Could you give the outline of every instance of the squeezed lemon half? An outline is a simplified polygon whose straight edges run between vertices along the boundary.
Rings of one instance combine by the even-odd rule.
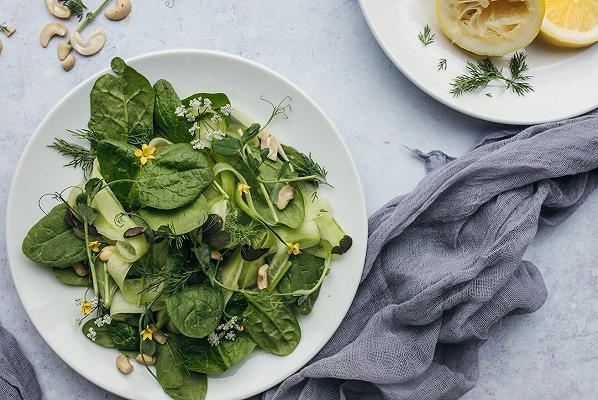
[[[583,47],[591,45],[598,42],[598,0],[546,0],[546,12],[541,32],[544,39],[553,44],[564,47]]]
[[[436,0],[436,14],[444,33],[458,46],[479,55],[496,56],[501,56],[525,47],[532,42],[539,32],[543,21],[545,10],[544,0]]]

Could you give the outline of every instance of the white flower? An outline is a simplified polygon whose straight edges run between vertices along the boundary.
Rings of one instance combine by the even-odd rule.
[[[218,114],[214,114],[211,118],[211,122],[215,124],[216,124],[222,121],[222,117]]]
[[[82,325],[83,319],[81,318],[76,318],[78,317],[74,318],[74,326],[78,328]]]
[[[93,328],[89,328],[88,332],[86,336],[90,339],[95,342],[96,338],[96,333],[94,329]]]
[[[212,332],[208,337],[208,343],[212,346],[216,346],[220,343],[220,339],[219,335],[214,332]]]
[[[110,315],[106,314],[103,318],[103,320],[104,324],[108,325],[112,323],[111,322],[112,320]]]
[[[95,297],[90,300],[90,301],[92,304],[92,308],[96,308],[98,305],[98,297]]]
[[[199,109],[201,106],[201,97],[197,98],[196,98],[190,101],[189,105],[193,108],[199,110]]]
[[[214,134],[214,132],[212,131],[206,131],[205,134],[205,139],[209,141],[212,141]]]
[[[217,140],[222,140],[226,135],[225,133],[219,130],[214,132],[214,138]]]
[[[225,336],[225,340],[226,339],[230,341],[234,341],[236,337],[236,336],[234,331],[228,331]]]
[[[208,110],[210,110],[212,108],[212,104],[211,100],[210,100],[206,98],[205,100],[204,98],[204,107]]]
[[[217,327],[216,331],[217,330],[221,331],[226,329],[225,326],[225,324],[221,324]]]
[[[76,306],[80,306],[79,307],[83,304],[84,300],[85,302],[84,298],[76,298],[75,301]]]
[[[233,107],[229,104],[226,104],[220,108],[220,112],[225,115],[228,116],[234,111]]]
[[[193,125],[189,130],[189,134],[190,132],[191,136],[195,136],[195,135],[200,129],[200,125],[196,122],[195,121]]]
[[[185,116],[187,117],[187,121],[190,122],[194,122],[196,120],[196,116],[190,113],[189,113]]]
[[[104,321],[103,318],[97,318],[94,322],[94,324],[98,327],[102,327],[104,325]]]
[[[197,139],[191,142],[193,149],[200,150],[205,148],[206,146],[205,140]]]
[[[186,111],[185,107],[181,106],[178,106],[175,111],[175,115],[179,117],[184,117],[186,113]]]

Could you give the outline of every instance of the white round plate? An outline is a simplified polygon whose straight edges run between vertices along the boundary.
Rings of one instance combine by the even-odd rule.
[[[128,60],[129,64],[153,82],[161,78],[169,80],[182,98],[197,92],[224,92],[228,94],[234,107],[263,121],[272,110],[259,96],[276,101],[291,95],[293,108],[288,120],[278,119],[270,127],[284,142],[310,153],[326,167],[333,190],[322,189],[322,195],[329,198],[335,207],[338,220],[354,239],[352,249],[332,265],[331,273],[325,281],[318,301],[311,315],[299,319],[303,337],[293,353],[285,357],[274,356],[263,351],[256,351],[246,360],[225,373],[208,379],[208,399],[240,399],[262,392],[283,380],[309,361],[327,342],[339,325],[351,304],[361,277],[365,257],[367,234],[367,217],[364,198],[359,176],[349,151],[336,129],[320,108],[304,93],[284,78],[264,67],[240,57],[215,52],[194,50],[177,50],[148,54]],[[68,137],[64,129],[86,128],[89,115],[89,94],[95,80],[101,74],[96,74],[71,91],[44,119],[32,137],[19,162],[9,198],[7,213],[7,246],[13,279],[24,307],[36,328],[52,349],[72,368],[89,380],[109,391],[129,399],[167,399],[161,388],[143,368],[138,368],[129,376],[122,375],[115,368],[116,351],[91,344],[72,323],[78,312],[73,299],[82,296],[84,289],[64,286],[56,280],[50,270],[29,261],[21,252],[21,243],[29,228],[43,215],[37,205],[39,196],[79,183],[82,178],[81,171],[61,166],[67,161],[47,146],[56,136]]]
[[[428,94],[451,108],[474,117],[494,122],[525,125],[559,120],[579,115],[598,107],[598,45],[578,50],[563,50],[545,43],[538,38],[525,49],[528,56],[529,73],[534,91],[522,97],[504,89],[502,85],[494,85],[480,91],[455,97],[450,92],[450,82],[457,76],[464,73],[467,60],[477,60],[476,56],[461,49],[452,43],[443,33],[435,15],[435,0],[359,0],[366,20],[376,39],[387,55],[406,77]],[[435,42],[425,47],[418,39],[418,35],[427,23],[435,35]],[[448,61],[446,70],[437,71],[439,60],[444,58]],[[510,56],[494,61],[498,66],[507,66]]]

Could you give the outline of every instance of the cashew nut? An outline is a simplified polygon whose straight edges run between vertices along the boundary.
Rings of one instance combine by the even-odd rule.
[[[83,277],[87,276],[89,272],[87,268],[81,263],[77,263],[72,266],[72,267],[77,276],[82,277]]]
[[[157,331],[152,334],[153,338],[157,343],[162,345],[166,343],[167,339],[167,335],[161,331]]]
[[[268,152],[267,158],[273,161],[276,161],[278,157],[279,144],[277,138],[269,132],[265,132],[261,137],[260,146],[261,150],[269,149],[269,154]]]
[[[268,287],[268,272],[269,266],[268,264],[264,264],[258,269],[257,280],[257,288],[260,290],[264,289]]]
[[[3,31],[7,37],[10,37],[16,30],[16,28],[12,26],[6,25],[5,24]]]
[[[108,261],[112,255],[112,254],[115,249],[115,247],[113,246],[107,246],[103,248],[99,255],[99,259],[103,262],[108,262]]]
[[[294,188],[291,186],[287,184],[281,188],[278,194],[278,198],[276,203],[276,207],[280,210],[282,210],[287,207],[289,201],[293,199],[294,197]]]
[[[115,8],[105,10],[104,14],[108,19],[116,21],[121,20],[128,16],[132,8],[132,4],[131,0],[117,0],[117,4]]]
[[[139,364],[146,365],[154,365],[156,361],[155,357],[151,356],[147,354],[138,354],[135,359]]]
[[[62,61],[65,60],[70,53],[72,49],[72,47],[69,42],[62,42],[58,45],[57,50],[58,59]]]
[[[133,368],[132,364],[129,361],[128,357],[124,355],[119,355],[116,359],[116,365],[118,370],[122,373],[126,375],[132,372]]]
[[[76,62],[76,58],[71,54],[69,54],[62,62],[61,60],[61,65],[64,71],[68,72],[69,71],[73,68]]]
[[[67,32],[67,28],[63,23],[57,22],[51,22],[44,26],[44,27],[40,33],[40,43],[42,47],[46,48],[51,38],[55,35],[61,36],[65,36]]]
[[[86,40],[82,38],[79,32],[75,32],[71,37],[71,44],[74,49],[80,54],[85,56],[89,56],[94,54],[101,50],[105,43],[106,39],[106,32],[102,29],[97,30]]]
[[[211,253],[211,259],[218,261],[223,259],[221,252],[217,250],[212,250]]]
[[[71,11],[67,6],[60,4],[58,0],[45,0],[45,3],[49,12],[53,15],[58,18],[65,19],[69,18],[71,14]]]

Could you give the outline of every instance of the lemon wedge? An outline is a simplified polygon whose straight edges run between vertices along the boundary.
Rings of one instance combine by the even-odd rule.
[[[558,46],[567,47],[583,47],[591,45],[598,42],[598,0],[546,0],[546,13],[542,27],[542,37],[549,42]]]
[[[444,33],[459,47],[479,55],[496,56],[501,56],[525,47],[536,37],[541,28],[545,10],[544,0],[436,0],[436,14]]]

